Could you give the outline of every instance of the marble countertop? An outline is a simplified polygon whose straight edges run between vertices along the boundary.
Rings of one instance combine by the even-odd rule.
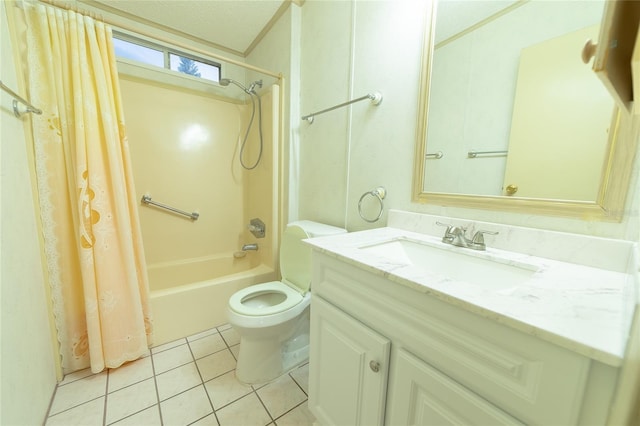
[[[631,312],[624,308],[630,290],[634,285],[636,275],[491,248],[481,252],[441,243],[441,238],[400,229],[388,227],[305,240],[315,249],[363,269],[446,302],[611,366],[621,366],[629,331]],[[454,280],[446,276],[428,272],[402,259],[382,255],[376,250],[367,250],[363,248],[394,239],[407,239],[444,250],[497,261],[504,264],[526,266],[533,269],[531,276],[516,285],[495,287]]]

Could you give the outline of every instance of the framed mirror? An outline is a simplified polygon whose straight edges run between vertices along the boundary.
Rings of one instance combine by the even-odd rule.
[[[597,40],[605,1],[576,2],[572,1],[508,0],[440,0],[434,3],[425,33],[412,201],[447,206],[506,210],[611,221],[621,221],[637,144],[637,126],[632,126],[632,117],[627,111],[618,109],[608,91],[590,67],[582,62],[581,51],[587,39]]]

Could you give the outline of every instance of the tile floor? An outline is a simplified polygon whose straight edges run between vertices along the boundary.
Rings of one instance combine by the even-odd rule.
[[[315,419],[307,407],[308,363],[273,382],[262,386],[245,386],[235,379],[236,358],[239,347],[239,336],[228,324],[173,342],[152,348],[148,356],[118,368],[95,374],[85,370],[67,375],[57,387],[45,425],[138,425],[243,425],[311,425]]]

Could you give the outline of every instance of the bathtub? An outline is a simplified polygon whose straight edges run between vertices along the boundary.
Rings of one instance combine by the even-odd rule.
[[[153,344],[158,345],[209,329],[227,322],[226,311],[229,297],[238,290],[254,284],[276,280],[276,274],[274,269],[266,265],[258,263],[251,254],[237,260],[231,254],[163,263],[148,266],[151,308],[154,321],[154,335]]]

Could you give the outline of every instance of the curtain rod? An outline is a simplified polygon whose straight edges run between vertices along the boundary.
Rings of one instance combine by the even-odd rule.
[[[42,110],[38,109],[29,102],[17,94],[10,88],[0,81],[0,88],[9,94],[14,98],[13,105],[13,109],[15,117],[20,117],[26,113],[34,113],[39,115],[42,114]],[[21,110],[18,105],[18,101],[19,102],[26,106],[26,109]]]
[[[176,46],[182,49],[190,50],[199,54],[253,71],[261,73],[278,79],[282,79],[282,74],[263,69],[249,64],[214,53],[174,40],[155,34],[148,33],[142,30],[138,27],[133,27],[113,22],[101,16],[100,21],[117,29],[122,29],[154,39],[170,45]],[[79,13],[90,13],[92,12],[80,10],[77,3],[73,9],[58,0],[39,0],[39,1],[64,10],[73,10]]]

